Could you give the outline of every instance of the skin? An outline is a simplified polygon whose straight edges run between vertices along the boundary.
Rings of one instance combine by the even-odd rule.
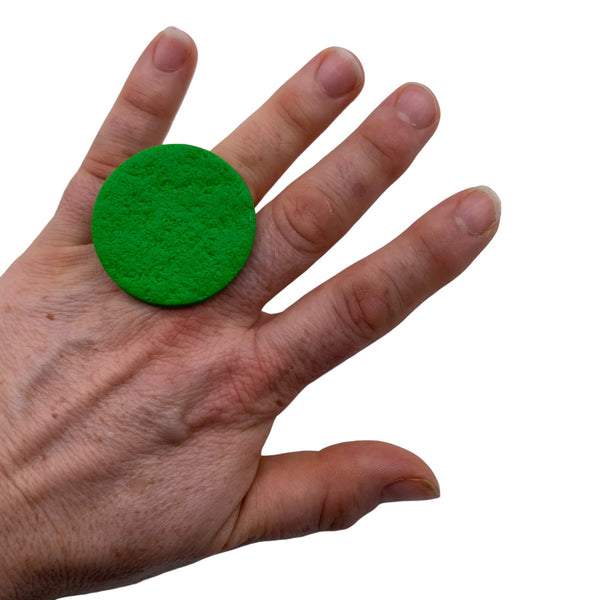
[[[347,527],[382,502],[437,498],[440,487],[428,466],[412,453],[384,442],[350,442],[322,450],[263,457],[260,453],[275,418],[307,384],[391,330],[425,299],[464,270],[493,237],[500,217],[497,197],[486,187],[462,191],[439,204],[391,243],[326,282],[280,314],[265,314],[261,307],[331,247],[392,182],[401,175],[433,133],[439,120],[438,104],[428,88],[410,83],[395,90],[343,143],[258,212],[256,243],[246,267],[225,291],[203,304],[179,309],[162,309],[138,302],[117,288],[100,266],[90,240],[90,221],[95,197],[105,178],[125,159],[144,148],[162,143],[192,77],[197,58],[195,44],[181,31],[170,28],[158,35],[143,52],[50,223],[0,280],[0,546],[0,587],[0,599],[53,598],[128,584],[243,544]],[[257,203],[298,155],[358,95],[364,77],[358,60],[347,51],[333,48],[320,53],[286,83],[262,107],[213,150],[241,173]]]

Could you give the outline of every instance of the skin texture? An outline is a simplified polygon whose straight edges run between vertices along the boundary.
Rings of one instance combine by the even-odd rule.
[[[416,455],[383,442],[352,442],[317,451],[262,457],[261,451],[274,419],[307,384],[391,330],[421,302],[464,270],[494,235],[499,217],[499,202],[489,188],[467,189],[442,202],[391,243],[326,282],[280,314],[265,314],[261,307],[335,243],[391,183],[400,176],[436,129],[440,111],[430,90],[412,83],[395,90],[341,145],[258,212],[256,241],[247,265],[229,287],[203,305],[167,310],[140,303],[120,290],[103,271],[90,242],[90,221],[95,197],[106,176],[130,155],[163,141],[192,77],[197,57],[192,40],[172,27],[157,36],[142,54],[80,168],[68,186],[52,221],[0,280],[0,545],[12,551],[0,553],[0,599],[51,598],[124,585],[247,543],[347,527],[383,501],[437,498],[440,492],[434,474]],[[363,80],[362,67],[348,51],[332,48],[320,53],[278,90],[270,100],[213,150],[241,174],[257,203],[297,156],[359,93]]]

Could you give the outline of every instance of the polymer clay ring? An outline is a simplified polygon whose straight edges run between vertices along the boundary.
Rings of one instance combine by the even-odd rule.
[[[180,306],[193,304],[212,297],[230,283],[245,264],[253,245],[256,221],[254,205],[250,192],[239,174],[225,161],[213,153],[197,147],[183,144],[167,144],[143,150],[122,163],[107,179],[98,193],[92,217],[92,238],[99,260],[110,277],[125,291],[139,300],[158,306]]]

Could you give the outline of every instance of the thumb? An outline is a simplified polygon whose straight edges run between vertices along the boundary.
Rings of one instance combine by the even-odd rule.
[[[439,497],[439,485],[433,473],[420,458],[406,450],[386,443],[361,441],[338,444],[317,452],[300,452],[262,457],[254,482],[243,502],[234,528],[225,549],[233,548],[252,542],[295,537],[315,532],[348,528],[382,502],[408,500],[425,500]]]

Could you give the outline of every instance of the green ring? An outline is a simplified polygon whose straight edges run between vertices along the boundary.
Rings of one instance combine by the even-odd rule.
[[[242,178],[227,162],[209,151],[189,145],[171,144],[149,148],[124,161],[107,179],[98,193],[92,217],[92,238],[99,260],[111,278],[126,292],[142,301],[159,306],[183,306],[206,300],[222,290],[239,272],[249,256],[254,239],[256,219],[252,197]]]

